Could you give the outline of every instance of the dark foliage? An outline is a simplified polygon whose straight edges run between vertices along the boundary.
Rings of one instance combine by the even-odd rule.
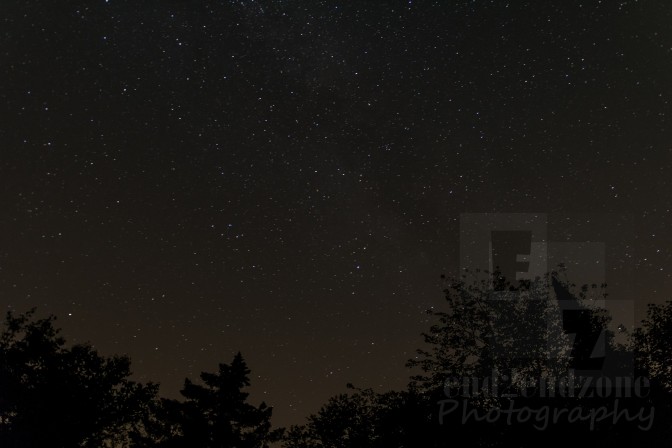
[[[445,309],[429,311],[437,320],[424,336],[426,345],[407,365],[420,371],[411,377],[407,390],[381,393],[348,385],[348,392],[333,397],[305,423],[285,431],[271,427],[272,408],[263,403],[257,406],[248,403],[249,368],[239,352],[229,364],[220,364],[216,373],[203,372],[198,383],[185,378],[181,401],[158,398],[158,385],[132,382],[129,358],[100,356],[90,344],[67,347],[51,317],[37,320],[33,311],[17,316],[8,312],[0,339],[0,447],[20,447],[267,448],[280,441],[285,448],[360,448],[443,447],[459,441],[462,446],[493,447],[505,444],[522,447],[559,446],[578,443],[595,447],[664,446],[672,435],[672,304],[650,305],[647,317],[624,344],[606,329],[610,318],[594,301],[605,297],[604,288],[574,288],[557,273],[513,286],[496,273],[492,277],[465,276],[447,281]],[[585,379],[608,378],[598,370],[619,374],[629,372],[632,379],[645,378],[638,393],[631,387],[577,389]],[[574,388],[559,380],[563,374],[581,381]],[[604,350],[596,355],[590,344],[604,344]],[[482,380],[476,389],[462,378]],[[515,414],[507,411],[526,408],[532,412]],[[548,381],[548,388],[529,379]],[[570,413],[583,416],[569,422]],[[493,377],[504,379],[494,388]],[[546,421],[539,409],[549,413]]]
[[[408,447],[442,447],[455,445],[476,447],[516,446],[521,447],[582,445],[600,447],[664,446],[670,437],[672,358],[672,304],[650,307],[649,315],[627,344],[617,344],[613,334],[606,329],[610,318],[596,303],[606,298],[605,285],[579,288],[562,279],[562,272],[552,272],[543,278],[512,285],[498,274],[466,273],[461,278],[446,280],[446,309],[429,311],[437,321],[424,336],[426,346],[407,364],[421,372],[413,376],[407,391],[380,393],[352,388],[351,393],[334,397],[303,425],[291,428],[285,439],[285,448]],[[620,375],[648,378],[638,395],[631,387],[595,388],[597,378],[613,380]],[[484,380],[495,375],[502,381],[494,393],[492,388],[465,389],[461,378]],[[578,383],[573,388],[562,382],[563,372],[565,379],[576,378]],[[536,413],[506,413],[509,409],[530,409]],[[594,356],[592,346],[604,345],[604,352]],[[546,423],[539,410],[547,410],[550,423]],[[581,392],[587,378],[591,378],[592,386]],[[635,354],[636,364],[629,363],[631,351]],[[570,422],[569,413],[583,416]],[[595,372],[601,369],[613,376]],[[548,383],[529,382],[543,379]],[[632,418],[626,422],[625,412]],[[591,411],[595,421],[591,426]]]
[[[130,380],[130,361],[128,357],[103,357],[88,345],[78,345],[68,348],[54,325],[55,318],[35,319],[34,310],[22,315],[7,314],[4,331],[0,335],[0,447],[15,448],[133,447],[246,448],[262,448],[280,437],[281,431],[272,431],[270,421],[272,409],[262,403],[258,408],[247,403],[247,393],[241,390],[249,385],[249,370],[241,354],[236,355],[231,364],[220,364],[218,373],[202,373],[203,386],[186,379],[183,392],[184,401],[157,398],[158,386],[154,384],[141,384]]]
[[[201,379],[204,385],[199,385],[186,378],[182,393],[184,401],[162,399],[158,408],[153,440],[157,441],[156,446],[170,448],[227,448],[231,447],[244,448],[263,448],[280,438],[282,430],[271,430],[271,421],[272,409],[264,403],[256,407],[247,402],[248,394],[242,390],[250,385],[249,378],[250,371],[239,352],[230,364],[220,364],[217,373],[201,373]]]
[[[0,446],[22,448],[41,447],[66,448],[82,446],[99,448],[106,443],[123,443],[125,438],[137,430],[149,404],[157,392],[157,386],[152,384],[144,385],[129,380],[130,360],[126,357],[105,357],[100,355],[90,345],[76,345],[68,349],[54,324],[54,318],[34,319],[34,311],[18,316],[7,313],[4,330],[0,336]]]

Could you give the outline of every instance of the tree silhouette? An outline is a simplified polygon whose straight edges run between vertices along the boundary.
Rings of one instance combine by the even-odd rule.
[[[376,421],[379,417],[379,397],[370,390],[354,394],[340,394],[331,398],[316,414],[309,417],[307,426],[295,426],[290,429],[285,442],[285,446],[295,448],[332,447],[337,448],[371,446],[379,435],[375,432]]]
[[[562,446],[579,443],[597,447],[637,446],[641,442],[656,446],[668,441],[671,434],[668,422],[671,415],[670,372],[672,361],[672,304],[651,307],[650,315],[629,346],[615,345],[613,334],[606,330],[610,317],[596,302],[606,297],[605,285],[577,287],[567,281],[561,270],[537,279],[512,285],[500,274],[465,273],[460,278],[447,281],[445,309],[429,311],[438,320],[424,336],[427,347],[418,351],[418,356],[407,364],[422,372],[412,377],[407,391],[380,393],[359,389],[333,397],[303,425],[291,427],[284,440],[284,448],[317,448],[447,446],[458,441],[464,446],[492,447],[510,444],[521,447]],[[609,377],[615,367],[627,367],[626,356],[632,345],[638,346],[639,374],[650,374],[659,387],[655,396],[630,396],[631,389],[592,387],[581,391],[571,384],[549,382],[548,390],[528,379],[562,379],[581,371],[580,380]],[[547,409],[549,414],[559,411],[563,417],[541,427],[543,420],[528,417],[512,424],[506,417],[492,420],[465,419],[462,412],[444,413],[442,405],[449,402],[461,409],[502,416],[507,407],[534,411]],[[493,394],[493,388],[463,389],[464,383],[452,384],[452,378],[487,379],[493,372],[509,378]],[[603,416],[608,412],[621,413],[620,422]],[[624,412],[642,419],[624,422]],[[569,412],[584,417],[570,421]],[[609,394],[625,393],[624,397],[601,394],[608,389]],[[589,412],[596,412],[592,424]]]
[[[156,385],[130,382],[130,360],[126,357],[101,357],[89,344],[67,347],[52,317],[36,319],[34,310],[18,316],[8,312],[0,338],[0,447],[229,448],[264,448],[281,439],[285,448],[366,448],[439,447],[460,440],[473,447],[494,447],[507,443],[522,447],[559,446],[578,442],[596,447],[660,446],[668,443],[672,433],[669,423],[672,415],[672,302],[649,306],[647,316],[626,345],[615,345],[613,335],[604,329],[610,317],[591,301],[604,296],[603,288],[571,285],[556,271],[542,278],[512,286],[498,272],[485,278],[466,274],[447,283],[445,309],[430,312],[438,320],[423,337],[428,344],[408,366],[421,368],[421,373],[412,377],[407,390],[381,393],[348,385],[349,391],[333,397],[304,424],[286,431],[271,429],[272,409],[262,402],[258,407],[248,403],[249,368],[239,352],[229,364],[220,364],[217,373],[201,372],[199,384],[185,378],[182,400],[159,399]],[[579,426],[563,419],[541,429],[528,420],[514,425],[504,419],[464,419],[464,414],[442,412],[445,402],[482,412],[500,411],[515,401],[516,407],[570,409],[583,412],[614,405],[614,397],[597,394],[564,395],[556,384],[550,396],[500,393],[530,390],[527,378],[550,378],[565,371],[593,371],[623,363],[627,351],[634,353],[636,377],[647,378],[643,394],[619,399],[618,410],[633,416],[648,408],[652,418],[631,424],[604,419]],[[511,375],[497,394],[485,389],[467,390],[450,382],[455,377],[484,378],[494,372]],[[604,352],[588,348],[604,342]]]
[[[669,301],[663,304],[649,304],[646,317],[643,321],[641,326],[633,332],[630,346],[635,355],[637,374],[650,379],[650,393],[647,398],[647,402],[656,409],[656,419],[664,424],[656,426],[652,434],[647,434],[647,441],[652,445],[667,445],[672,437],[672,427],[669,423],[672,418],[672,302]]]
[[[294,426],[288,431],[283,444],[284,448],[354,448],[373,447],[378,448],[422,446],[427,447],[433,446],[432,441],[441,441],[437,434],[437,428],[431,423],[431,411],[423,397],[409,391],[377,393],[370,389],[359,389],[349,385],[351,392],[334,396],[315,414],[310,416],[306,425]]]
[[[156,415],[154,429],[159,428],[157,446],[165,447],[214,448],[261,448],[280,438],[281,430],[271,430],[271,421],[272,409],[264,403],[256,407],[247,402],[248,394],[242,390],[250,385],[249,378],[250,371],[239,352],[230,364],[219,364],[218,373],[201,373],[200,377],[205,385],[199,385],[186,378],[181,394],[185,397],[184,401],[163,399]]]
[[[641,327],[636,329],[632,338],[632,347],[635,353],[638,363],[642,370],[640,373],[644,374],[660,387],[672,393],[672,302],[667,301],[664,305],[649,304],[646,318],[643,322]]]
[[[117,446],[130,443],[131,434],[138,429],[140,423],[157,391],[157,386],[152,384],[144,385],[129,380],[130,373],[130,360],[126,357],[102,357],[90,345],[76,345],[70,348],[65,348],[65,341],[54,326],[54,316],[36,320],[33,311],[17,316],[10,312],[6,315],[5,328],[0,335],[0,446],[28,448],[37,447],[71,448],[76,446],[97,448],[113,444]]]
[[[75,345],[69,348],[54,326],[55,316],[36,320],[34,309],[22,315],[6,314],[5,328],[0,335],[0,447],[17,448],[127,447],[262,448],[281,437],[282,430],[272,430],[270,421],[272,410],[263,403],[257,407],[247,403],[248,393],[242,390],[249,385],[249,369],[239,352],[230,364],[220,364],[218,373],[201,373],[202,386],[186,378],[183,393],[184,401],[157,398],[158,386],[153,384],[143,385],[130,380],[130,358],[122,356],[102,357],[89,345]]]
[[[508,376],[513,383],[518,379],[560,376],[571,365],[573,352],[571,342],[563,327],[562,309],[549,291],[552,284],[560,288],[570,286],[558,280],[558,273],[554,272],[533,281],[522,281],[514,286],[498,272],[491,273],[465,270],[459,278],[446,280],[447,286],[444,290],[446,301],[446,309],[427,311],[438,320],[423,337],[428,348],[416,350],[418,355],[406,364],[410,367],[419,367],[422,373],[412,377],[411,387],[423,392],[442,390],[447,380],[469,377],[487,378],[495,372]],[[591,325],[605,325],[607,320],[597,317],[597,311],[583,308],[589,312]],[[512,384],[514,388],[524,384]]]

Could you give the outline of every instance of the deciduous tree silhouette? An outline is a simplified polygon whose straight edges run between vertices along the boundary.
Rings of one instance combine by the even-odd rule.
[[[663,304],[649,304],[646,317],[643,321],[641,327],[635,329],[632,335],[630,346],[635,355],[637,374],[650,379],[650,393],[646,401],[656,409],[656,418],[659,423],[644,440],[652,446],[662,446],[667,445],[672,437],[672,425],[668,422],[672,421],[672,302],[668,301]]]
[[[417,350],[418,355],[406,364],[412,368],[419,367],[423,373],[413,376],[411,386],[423,392],[443,390],[446,380],[470,377],[485,378],[492,376],[493,372],[511,377],[511,381],[533,377],[554,377],[566,372],[571,363],[572,347],[570,340],[563,328],[562,311],[554,295],[549,294],[550,288],[559,279],[556,272],[531,281],[521,281],[515,286],[497,272],[489,273],[464,271],[459,278],[446,280],[447,286],[444,290],[446,301],[445,309],[427,311],[438,321],[423,335],[427,348]],[[596,316],[597,311],[591,311],[591,315]],[[597,319],[601,325],[606,321]]]
[[[349,386],[350,392],[333,397],[303,425],[292,427],[283,437],[284,448],[342,448],[441,447],[460,439],[466,446],[492,447],[511,442],[520,447],[561,446],[578,442],[595,447],[664,446],[672,435],[672,302],[649,306],[647,317],[625,346],[615,345],[611,334],[604,329],[609,317],[591,304],[590,292],[602,294],[598,287],[574,289],[555,272],[546,277],[512,286],[497,275],[484,281],[465,278],[450,282],[446,291],[447,308],[431,312],[438,320],[424,337],[428,345],[408,366],[421,368],[422,373],[412,377],[407,390],[381,393]],[[157,385],[130,382],[130,360],[126,357],[102,357],[90,345],[67,346],[54,325],[55,318],[36,319],[34,310],[20,316],[8,312],[0,339],[0,448],[130,447],[143,448],[265,448],[282,437],[284,431],[271,429],[271,409],[263,403],[257,407],[248,402],[249,370],[240,352],[229,364],[220,364],[217,373],[201,373],[201,385],[186,378],[181,401],[157,398]],[[465,423],[460,412],[442,416],[438,403],[449,396],[480,410],[503,409],[513,398],[487,394],[488,390],[452,391],[445,379],[463,376],[482,379],[493,373],[521,373],[522,379],[510,378],[508,388],[514,392],[526,388],[525,377],[547,377],[580,367],[576,360],[590,358],[589,368],[599,366],[591,351],[572,342],[571,332],[582,332],[581,344],[602,338],[608,359],[629,350],[635,353],[636,375],[651,379],[644,396],[620,400],[620,410],[635,414],[642,405],[655,410],[655,423],[645,432],[625,423],[600,422],[592,429],[560,420],[539,432],[531,423],[512,425],[504,419],[489,421],[473,419]],[[613,402],[612,397],[595,396],[526,395],[514,397],[518,406],[593,409]],[[565,312],[571,310],[569,326]]]
[[[432,440],[440,442],[441,438],[436,436],[436,427],[431,425],[431,411],[423,397],[409,391],[377,393],[370,389],[356,389],[352,385],[348,385],[352,392],[334,396],[315,414],[308,417],[307,425],[291,427],[284,440],[284,448],[360,448],[369,447],[373,448],[408,447],[416,446],[431,447]]]
[[[596,387],[581,391],[549,380],[566,378],[581,369],[592,374],[601,367],[614,367],[605,360],[614,359],[619,367],[629,347],[615,344],[613,335],[606,329],[610,316],[594,302],[605,298],[604,285],[578,288],[567,281],[560,272],[553,272],[540,279],[512,285],[497,273],[483,278],[469,274],[448,282],[445,309],[429,312],[438,320],[424,336],[427,347],[418,351],[418,356],[408,363],[409,367],[419,367],[422,373],[413,376],[406,391],[381,393],[358,389],[351,393],[335,396],[303,425],[292,427],[284,440],[284,448],[441,447],[460,442],[461,446],[492,447],[509,444],[521,447],[550,446],[565,446],[570,443],[596,447],[640,446],[640,442],[657,446],[669,439],[670,393],[665,390],[671,384],[672,356],[672,304],[652,307],[650,317],[636,333],[632,344],[639,346],[637,359],[645,366],[639,371],[650,375],[661,384],[656,397],[637,397],[619,398],[617,411],[627,411],[634,417],[644,405],[648,414],[653,406],[662,410],[663,420],[656,418],[650,431],[643,431],[635,426],[644,421],[626,422],[622,416],[615,425],[611,417],[599,421],[591,428],[585,420],[570,422],[566,416],[573,409],[586,413],[593,409],[604,408],[607,413],[614,409],[614,396],[596,393]],[[528,414],[527,421],[510,424],[506,416],[492,421],[465,418],[461,411],[442,416],[439,402],[450,398],[462,406],[481,411],[504,410],[513,402],[515,408],[547,409],[552,418],[542,431],[532,425],[539,422]],[[499,395],[490,388],[464,390],[445,381],[450,378],[485,379],[494,374],[504,375],[519,374],[500,386]],[[549,379],[548,395],[541,394],[540,384],[532,392],[527,380]],[[557,411],[565,418],[553,420],[552,413]],[[604,344],[603,353],[592,348]]]
[[[143,385],[129,380],[130,373],[130,358],[115,356],[110,358],[99,355],[90,345],[78,345],[68,348],[54,325],[55,318],[36,319],[34,309],[17,317],[11,312],[7,314],[4,329],[0,335],[0,446],[16,448],[51,447],[56,448],[120,446],[130,443],[131,434],[137,429],[158,389],[154,384]]]
[[[663,389],[672,392],[672,301],[661,305],[648,304],[647,316],[640,327],[635,330],[632,337],[632,346],[642,373]]]

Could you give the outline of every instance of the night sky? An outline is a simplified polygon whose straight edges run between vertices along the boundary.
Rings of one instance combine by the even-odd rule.
[[[430,325],[425,309],[443,304],[441,274],[457,272],[460,262],[460,216],[465,213],[530,213],[629,217],[612,239],[628,241],[622,260],[632,266],[634,300],[640,305],[672,298],[672,181],[672,5],[669,0],[591,1],[507,1],[125,0],[67,1],[1,0],[0,11],[0,308],[21,311],[37,306],[40,315],[55,314],[69,342],[91,341],[103,354],[130,354],[136,380],[162,382],[162,395],[176,397],[185,377],[214,370],[240,350],[252,370],[252,400],[275,406],[275,425],[297,423],[349,383],[382,391],[405,386],[410,375],[404,364],[422,344],[420,333]],[[598,231],[613,227],[608,219],[588,226]]]

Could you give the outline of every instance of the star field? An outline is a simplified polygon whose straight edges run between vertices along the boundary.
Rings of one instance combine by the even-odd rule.
[[[671,144],[672,7],[664,0],[615,2],[391,1],[356,2],[287,0],[227,1],[73,1],[66,4],[32,1],[3,1],[0,32],[0,302],[1,308],[56,313],[69,341],[91,340],[103,353],[129,353],[137,378],[162,382],[162,393],[175,396],[185,376],[193,377],[242,351],[252,370],[252,397],[275,406],[276,424],[296,423],[349,382],[384,390],[405,385],[409,375],[403,364],[421,344],[420,332],[428,327],[426,308],[443,303],[439,275],[459,268],[459,214],[468,212],[617,213],[632,216],[631,239],[637,301],[661,301],[670,297]]]

